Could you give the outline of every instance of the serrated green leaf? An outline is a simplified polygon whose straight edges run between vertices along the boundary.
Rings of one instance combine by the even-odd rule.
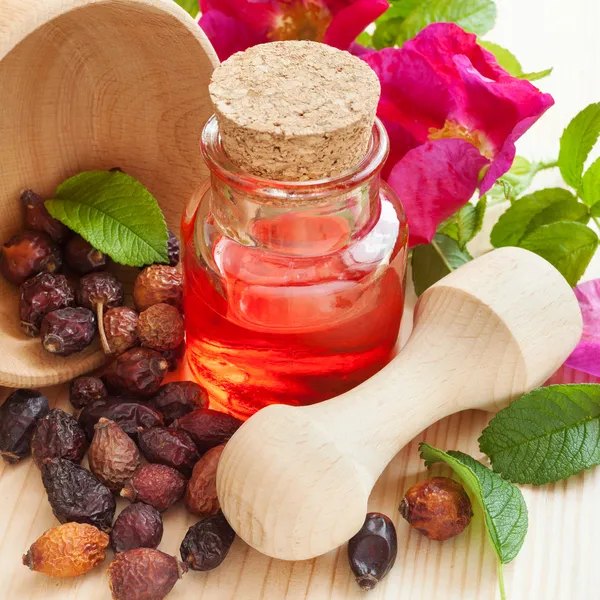
[[[473,239],[482,228],[488,200],[484,197],[478,201],[476,205],[469,203],[464,206],[451,217],[439,226],[438,232],[443,234],[451,238],[457,242],[461,250],[465,249],[467,243]]]
[[[552,68],[538,72],[524,73],[521,65],[517,58],[507,49],[495,43],[485,40],[478,40],[479,45],[485,48],[495,56],[500,66],[506,70],[510,74],[518,78],[533,81],[541,79],[551,74]]]
[[[572,287],[576,285],[586,270],[598,246],[598,236],[594,231],[582,223],[572,222],[556,222],[538,228],[521,240],[519,247],[532,251],[545,259],[556,267],[563,275]]]
[[[517,483],[539,485],[564,479],[600,463],[600,384],[570,384],[545,387],[524,395],[494,417],[479,439],[480,448],[491,460],[494,470],[505,478]]]
[[[543,79],[551,74],[554,68],[549,68],[538,72],[525,73],[520,76],[521,80],[522,78],[531,82]]]
[[[561,136],[559,157],[558,162],[562,176],[566,183],[576,189],[580,188],[584,164],[589,154],[596,142],[600,133],[600,102],[590,105],[580,112],[569,124]]]
[[[420,443],[421,456],[425,461],[427,466],[434,463],[443,462],[449,465],[461,479],[476,500],[483,512],[487,533],[501,564],[507,564],[516,557],[524,542],[528,527],[528,512],[523,496],[518,488],[466,454],[456,451],[444,452],[425,443]]]
[[[600,202],[600,157],[588,168],[583,176],[580,191],[581,199],[589,206],[593,206]]]
[[[394,19],[388,19],[378,24],[373,34],[372,39],[373,47],[378,50],[388,47],[393,47],[396,43],[397,33],[404,19],[402,18],[396,18]]]
[[[472,256],[465,250],[461,250],[456,241],[441,233],[437,233],[431,244],[417,246],[413,249],[412,262],[412,274],[415,291],[417,295],[421,295],[429,287],[439,280],[464,264],[472,260]]]
[[[493,201],[497,201],[508,200],[513,201],[530,186],[533,178],[542,166],[540,163],[532,163],[526,159],[520,156],[516,156],[510,170],[498,179],[490,191],[486,193],[486,196]]]
[[[168,262],[167,242],[168,233],[163,214],[156,200],[142,184],[130,176],[118,171],[88,171],[77,175],[64,182],[58,187],[55,199],[46,201],[46,206],[51,215],[82,236],[94,246],[121,264],[140,267],[148,264]]]
[[[186,10],[193,18],[197,18],[199,14],[200,10],[199,5],[199,0],[174,0],[177,4]]]
[[[390,5],[388,9],[377,21],[377,23],[392,19],[404,19],[409,16],[412,12],[422,4],[423,0],[390,0]]]

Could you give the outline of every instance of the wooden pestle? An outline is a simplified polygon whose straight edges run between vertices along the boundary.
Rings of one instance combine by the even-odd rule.
[[[533,253],[513,247],[494,251],[460,268],[427,290],[417,302],[414,331],[405,349],[383,370],[358,387],[332,400],[305,407],[275,405],[265,408],[248,420],[229,441],[221,458],[217,478],[218,495],[224,515],[242,539],[265,555],[288,560],[308,559],[334,549],[354,535],[364,522],[368,497],[379,475],[403,446],[432,423],[455,412],[473,408],[497,410],[515,398],[543,384],[564,361],[581,338],[582,322],[578,303],[569,285],[553,266]]]

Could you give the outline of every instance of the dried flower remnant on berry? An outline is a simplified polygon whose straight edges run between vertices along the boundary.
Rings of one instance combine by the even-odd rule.
[[[172,427],[186,431],[192,438],[196,444],[200,452],[205,452],[215,446],[223,444],[228,441],[238,428],[242,425],[241,421],[230,415],[225,413],[209,409],[201,409],[190,413],[172,423]]]
[[[157,392],[168,370],[168,363],[160,353],[154,350],[146,348],[135,348],[127,351],[115,359],[105,370],[104,380],[109,389],[117,393],[124,393],[142,396],[150,396]]]
[[[220,509],[216,485],[216,474],[219,461],[225,446],[221,445],[210,449],[195,465],[184,496],[184,503],[188,511],[193,514],[203,517],[210,516],[217,513]]]
[[[167,465],[179,471],[186,476],[190,475],[194,466],[200,457],[195,444],[189,435],[184,431],[163,427],[153,427],[140,432],[138,436],[138,444],[141,452],[148,462]]]
[[[76,234],[66,245],[64,251],[65,262],[71,270],[80,275],[84,275],[93,272],[102,270],[106,266],[108,259],[106,255],[102,252],[93,247],[90,243],[80,236]]]
[[[149,404],[161,412],[167,425],[191,412],[208,406],[208,394],[204,388],[195,382],[187,381],[178,381],[174,382],[170,382],[161,386],[155,396],[149,399]]]
[[[183,341],[185,333],[183,317],[177,308],[165,303],[161,303],[152,306],[141,313],[139,317],[137,329],[138,336],[142,346],[151,348],[158,351],[165,351],[174,349],[180,346]]]
[[[174,469],[165,465],[155,464],[147,464],[142,466],[126,484],[121,492],[121,496],[133,502],[141,502],[151,505],[160,512],[164,512],[182,497],[185,491],[186,481],[183,475]]]
[[[180,261],[180,246],[179,241],[177,237],[172,230],[169,230],[168,235],[167,247],[169,260],[169,265],[173,267],[178,265]]]
[[[104,330],[107,346],[106,350],[111,354],[119,355],[139,344],[139,340],[137,333],[138,318],[139,316],[137,312],[129,307],[122,306],[108,310],[104,316]]]
[[[72,234],[71,230],[65,225],[56,219],[51,217],[44,204],[44,199],[34,192],[30,190],[24,190],[20,197],[25,213],[25,223],[27,229],[43,232],[50,236],[52,240],[58,244],[64,243]]]
[[[42,344],[45,350],[51,353],[66,357],[81,351],[91,344],[96,332],[96,320],[94,314],[87,308],[77,307],[79,308],[64,308],[49,313],[43,318],[40,330]]]
[[[186,348],[185,342],[182,342],[178,347],[171,350],[164,351],[161,353],[167,361],[168,365],[168,370],[171,372],[178,370],[179,365],[185,354]]]
[[[221,512],[202,520],[189,529],[180,547],[181,558],[188,567],[196,571],[209,571],[219,566],[225,559],[235,539],[235,533]]]
[[[136,503],[128,506],[119,514],[113,526],[110,536],[112,549],[117,553],[141,547],[156,548],[160,544],[163,534],[163,523],[161,515],[154,507],[143,503]]]
[[[156,304],[163,303],[170,304],[181,310],[183,301],[183,277],[178,268],[164,265],[153,265],[143,269],[136,279],[134,286],[133,294],[136,307],[139,311],[143,311]]]
[[[92,403],[107,397],[108,393],[102,380],[96,377],[88,376],[83,376],[73,380],[70,385],[70,402],[75,408],[80,409]]]

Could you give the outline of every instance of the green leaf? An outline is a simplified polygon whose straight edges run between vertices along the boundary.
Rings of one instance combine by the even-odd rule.
[[[356,38],[356,43],[368,48],[374,48],[373,43],[373,36],[366,31],[364,31]]]
[[[528,235],[519,243],[520,247],[531,251],[539,255],[555,266],[563,275],[572,287],[576,285],[588,266],[598,246],[598,236],[594,231],[582,223],[572,222],[556,222],[538,228]]]
[[[553,68],[549,68],[538,72],[525,73],[520,76],[521,79],[527,80],[531,82],[539,80],[544,78],[548,76],[553,72]]]
[[[421,295],[425,290],[451,272],[471,260],[472,256],[465,250],[461,250],[457,242],[444,234],[437,233],[431,244],[417,246],[413,249],[412,262],[412,276],[416,294]]]
[[[197,18],[200,12],[198,0],[174,0],[175,2],[190,14],[193,18]]]
[[[143,185],[130,176],[118,171],[87,171],[79,174],[62,183],[57,190],[55,199],[46,201],[45,205],[52,216],[62,222],[118,263],[131,266],[143,266],[148,264],[168,262],[167,242],[168,233],[163,214],[157,202]]]
[[[578,202],[576,198],[567,190],[560,188],[550,188],[538,191],[514,201],[507,211],[501,215],[491,233],[491,242],[494,247],[517,246],[525,236],[539,226],[558,221],[581,220],[587,211],[584,205]]]
[[[396,18],[394,19],[388,19],[377,25],[372,37],[373,48],[378,49],[395,46],[398,31],[404,19],[402,18]]]
[[[588,106],[571,121],[563,133],[560,142],[560,150],[558,162],[562,176],[566,183],[576,189],[580,188],[584,164],[589,154],[596,142],[600,133],[600,102]]]
[[[590,210],[591,217],[596,218],[600,217],[600,202],[592,206]]]
[[[443,234],[451,238],[457,242],[461,250],[465,249],[467,243],[473,239],[481,230],[487,205],[487,201],[485,197],[480,199],[476,205],[469,203],[464,206],[438,228],[438,232]]]
[[[490,457],[494,470],[505,478],[517,483],[539,485],[564,479],[600,463],[600,384],[570,384],[545,387],[524,395],[494,417],[482,434],[479,441],[481,451]]]
[[[469,456],[461,452],[455,451],[444,452],[425,443],[420,443],[421,456],[428,466],[434,463],[443,462],[447,464],[455,471],[482,509],[488,535],[501,564],[507,564],[515,558],[522,547],[528,529],[528,512],[523,496],[518,488]]]
[[[530,73],[524,73],[521,65],[517,58],[508,50],[497,44],[486,40],[478,40],[479,45],[485,48],[495,56],[500,66],[513,76],[522,79],[533,81],[541,79],[551,74],[552,68],[543,71]]]
[[[526,159],[520,156],[516,156],[510,170],[498,179],[490,191],[485,194],[491,200],[499,201],[508,200],[513,201],[531,185],[532,180],[535,175],[544,166],[540,163],[532,163]]]
[[[589,167],[583,176],[580,191],[581,199],[589,206],[593,206],[600,202],[600,157]]]

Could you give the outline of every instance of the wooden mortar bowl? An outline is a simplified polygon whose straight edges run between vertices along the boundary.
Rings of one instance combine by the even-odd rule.
[[[177,232],[184,205],[207,174],[198,146],[202,128],[212,111],[207,90],[210,76],[219,59],[198,24],[172,0],[45,0],[39,4],[23,0],[0,0],[0,244],[24,227],[19,195],[25,187],[51,198],[58,183],[81,171],[119,167],[142,182],[156,197],[171,228]],[[18,314],[18,290],[0,277],[0,386],[43,386],[62,382],[102,365],[104,358],[97,344],[69,358],[55,357],[42,349],[39,338],[27,338],[20,329]]]

